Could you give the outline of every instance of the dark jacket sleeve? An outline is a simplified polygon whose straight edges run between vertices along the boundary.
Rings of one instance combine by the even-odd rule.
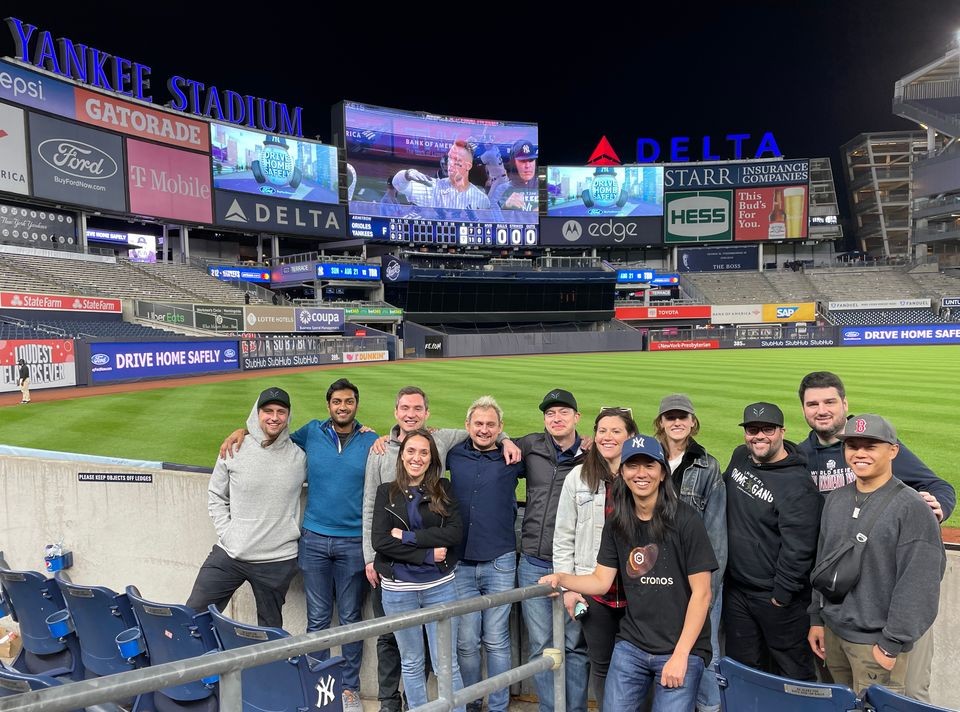
[[[458,504],[451,491],[449,480],[441,480],[441,485],[452,501],[447,505],[448,515],[444,518],[441,526],[431,526],[416,531],[417,546],[429,549],[440,547],[452,548],[460,545],[462,541],[462,522],[459,512]],[[431,513],[433,517],[439,516]]]
[[[376,552],[389,559],[406,563],[423,564],[429,548],[419,544],[415,547],[404,543],[399,539],[394,538],[390,532],[394,527],[409,528],[406,524],[402,522],[388,510],[389,504],[389,489],[392,483],[386,483],[377,489],[372,521],[371,542]]]
[[[810,478],[805,475],[790,478],[789,488],[785,488],[778,506],[778,521],[781,543],[774,574],[773,598],[784,604],[792,603],[794,596],[809,587],[809,578],[816,554],[823,499]]]
[[[920,492],[928,492],[936,498],[940,504],[943,512],[943,522],[951,516],[956,504],[956,494],[953,486],[936,475],[932,470],[900,441],[900,450],[893,462],[893,474],[906,485]]]

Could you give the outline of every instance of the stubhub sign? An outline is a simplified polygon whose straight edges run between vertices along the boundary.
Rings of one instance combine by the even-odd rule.
[[[921,325],[873,326],[841,327],[841,345],[852,346],[883,345],[919,345],[960,344],[960,324],[925,324]]]

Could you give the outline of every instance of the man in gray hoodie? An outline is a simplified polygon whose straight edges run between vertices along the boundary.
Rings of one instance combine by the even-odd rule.
[[[248,436],[231,459],[218,458],[208,488],[208,509],[219,539],[200,569],[186,605],[202,612],[211,603],[222,611],[235,592],[245,581],[250,583],[255,597],[259,626],[282,627],[282,609],[289,586],[298,569],[299,507],[290,505],[299,501],[300,491],[306,478],[306,454],[289,439],[290,398],[286,391],[271,387],[261,393],[247,420]]]

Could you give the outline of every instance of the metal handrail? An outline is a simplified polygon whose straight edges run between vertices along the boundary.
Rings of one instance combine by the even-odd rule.
[[[451,618],[495,607],[552,594],[554,589],[545,584],[518,588],[499,593],[451,602],[390,616],[220,652],[26,693],[0,699],[0,712],[62,712],[133,697],[137,695],[220,675],[220,712],[242,712],[242,670],[428,623],[438,622],[439,698],[419,708],[420,712],[445,712],[487,693],[491,685],[516,682],[548,669],[554,669],[555,709],[559,712],[565,710],[565,682],[563,662],[565,612],[559,597],[553,599],[553,638],[555,649],[548,649],[540,659],[453,693],[452,688],[452,641]]]

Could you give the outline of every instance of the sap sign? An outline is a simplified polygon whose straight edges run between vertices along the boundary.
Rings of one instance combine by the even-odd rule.
[[[787,319],[791,317],[798,309],[798,307],[778,307],[776,310],[776,317],[779,319]]]
[[[238,352],[238,341],[214,341],[122,343],[94,343],[90,345],[91,376],[94,382],[109,382],[173,376],[181,376],[235,370],[239,369]]]
[[[883,345],[919,345],[960,344],[960,324],[941,324],[937,325],[923,324],[925,325],[895,326],[845,327],[841,328],[841,344],[848,346]]]
[[[733,192],[728,190],[720,191],[675,192],[665,194],[665,243],[704,242],[719,242],[732,241],[733,233],[731,216],[732,212]]]

